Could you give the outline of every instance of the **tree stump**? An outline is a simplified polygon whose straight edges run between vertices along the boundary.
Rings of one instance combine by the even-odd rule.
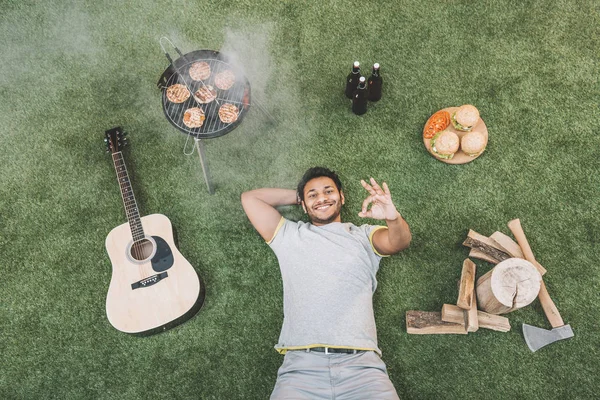
[[[499,263],[491,270],[478,279],[476,289],[478,303],[481,310],[490,314],[505,314],[526,306],[533,302],[539,293],[542,277],[534,265],[528,261],[518,258],[509,258]]]

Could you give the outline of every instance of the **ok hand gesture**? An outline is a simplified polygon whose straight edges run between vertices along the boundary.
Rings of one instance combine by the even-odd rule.
[[[397,219],[399,215],[397,210],[392,201],[391,194],[387,185],[384,181],[383,186],[383,190],[373,178],[370,178],[370,184],[361,179],[362,186],[368,191],[370,195],[363,202],[361,211],[358,215],[363,218],[369,218],[383,220],[393,220]],[[368,209],[368,208],[370,203],[372,208]]]

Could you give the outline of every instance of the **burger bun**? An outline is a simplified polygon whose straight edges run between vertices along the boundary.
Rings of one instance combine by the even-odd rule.
[[[460,131],[470,131],[478,122],[480,117],[478,109],[472,105],[468,104],[460,107],[458,109],[452,116],[451,120],[454,128]]]
[[[430,143],[432,152],[439,158],[447,159],[451,159],[458,150],[460,144],[460,140],[457,134],[449,130],[445,130],[438,133],[432,138]]]
[[[485,149],[487,142],[486,138],[484,134],[478,131],[472,131],[463,135],[461,141],[461,150],[466,154],[471,157],[476,157],[480,155]]]

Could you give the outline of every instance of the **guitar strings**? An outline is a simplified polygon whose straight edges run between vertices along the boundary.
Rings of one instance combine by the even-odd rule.
[[[129,216],[130,212],[127,205],[123,189],[123,184],[121,178],[119,174],[119,167],[123,167],[125,171],[125,176],[128,177],[127,170],[121,153],[120,151],[113,154],[113,161],[115,168],[125,209],[129,222]],[[134,260],[140,261],[144,253],[143,249],[144,248],[140,249],[139,241],[136,241],[133,234],[133,230],[131,228],[131,222],[130,225],[130,231],[132,236],[133,242],[131,248],[132,253]],[[138,271],[141,279],[144,275],[143,272],[143,268],[140,263],[138,266]],[[116,162],[120,160],[120,165]],[[130,190],[130,194],[133,195],[133,194]],[[135,203],[135,199],[134,197],[134,205]],[[115,155],[117,157],[115,160]],[[141,226],[141,219],[140,224]]]

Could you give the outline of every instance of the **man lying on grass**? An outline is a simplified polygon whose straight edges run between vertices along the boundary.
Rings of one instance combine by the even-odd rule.
[[[284,320],[276,350],[285,355],[283,365],[279,368],[277,381],[270,399],[302,399],[357,398],[398,399],[397,394],[389,378],[378,347],[372,300],[377,283],[376,275],[381,257],[394,254],[408,247],[411,240],[410,229],[393,204],[388,186],[383,182],[383,189],[372,177],[369,183],[360,181],[369,194],[363,203],[359,217],[385,220],[387,226],[356,225],[341,222],[340,210],[345,201],[341,183],[335,172],[316,166],[305,173],[296,190],[265,188],[242,193],[242,205],[251,223],[277,256],[282,276],[284,293]],[[311,223],[295,222],[283,218],[275,207],[299,203],[310,218]]]

